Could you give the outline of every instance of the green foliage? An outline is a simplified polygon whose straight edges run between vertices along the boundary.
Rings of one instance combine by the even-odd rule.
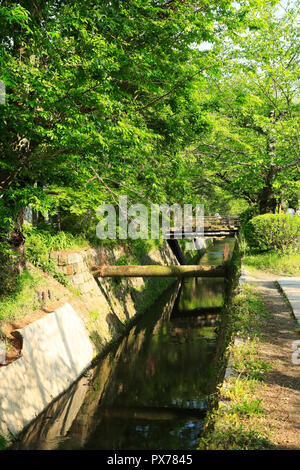
[[[190,159],[182,153],[186,146],[205,125],[200,116],[193,95],[199,77],[208,69],[212,71],[218,68],[220,61],[215,51],[202,51],[194,45],[207,41],[218,43],[220,29],[230,29],[242,19],[241,13],[230,6],[229,0],[216,0],[202,3],[199,9],[192,4],[177,0],[163,4],[152,0],[64,2],[51,0],[36,3],[23,0],[17,3],[1,1],[0,62],[0,79],[6,83],[6,105],[0,105],[0,179],[4,205],[10,218],[29,203],[36,209],[57,216],[61,208],[71,214],[94,214],[97,206],[104,202],[116,203],[118,195],[127,194],[131,200],[156,201],[191,200],[191,183],[186,175]]]
[[[233,335],[238,335],[243,338],[248,338],[249,336],[252,338],[259,336],[262,326],[263,321],[267,321],[268,314],[260,295],[254,287],[249,285],[244,285],[241,291],[234,299],[230,310],[231,330]]]
[[[248,221],[255,217],[259,215],[259,206],[258,208],[257,204],[253,204],[243,211],[239,216],[239,220],[242,228],[246,225]]]
[[[253,400],[249,401],[247,396],[245,397],[243,402],[240,404],[235,405],[234,409],[240,414],[244,414],[248,416],[255,414],[259,415],[260,414],[264,414],[264,411],[261,406],[261,400]]]
[[[250,250],[250,248],[243,232],[244,231],[240,231],[239,234],[238,239],[239,249],[242,259]]]
[[[51,251],[83,248],[88,246],[86,240],[78,236],[76,237],[71,234],[64,232],[52,233],[51,231],[39,230],[32,228],[27,228],[26,253],[26,259],[35,265],[54,277],[64,285],[67,285],[67,279],[65,275],[59,271],[54,263],[49,256]]]
[[[244,285],[240,293],[234,298],[230,311],[230,321],[232,334],[236,337],[236,341],[230,346],[231,367],[240,375],[246,376],[251,379],[263,380],[265,372],[269,371],[272,367],[267,362],[259,358],[257,352],[259,348],[261,331],[264,324],[268,319],[269,315],[266,310],[260,294],[253,286]]]
[[[97,321],[99,318],[99,311],[96,309],[93,310],[89,312],[89,316],[92,321]]]
[[[126,253],[119,258],[116,262],[117,265],[137,264],[141,264],[145,258],[149,255],[149,251],[150,252],[157,249],[162,248],[165,242],[163,239],[140,239],[134,240],[128,239],[123,241],[122,245],[124,246]]]
[[[233,419],[226,418],[226,422],[220,421],[215,427],[214,431],[205,437],[201,439],[199,447],[200,450],[264,450],[273,448],[263,432],[255,429],[248,430],[246,426],[239,422]]]
[[[231,367],[239,374],[245,375],[251,379],[263,380],[264,376],[267,371],[271,370],[271,365],[264,360],[260,360],[257,356],[257,350],[259,345],[259,341],[256,337],[253,341],[248,339],[238,345],[234,345],[231,349]]]
[[[59,250],[83,249],[89,247],[88,243],[84,237],[79,235],[76,236],[71,233],[65,232],[64,231],[56,232],[49,227],[48,229],[42,229],[34,227],[28,227],[24,229],[27,236],[27,241],[28,245],[33,244],[42,245],[48,248],[48,252]]]
[[[254,390],[258,388],[256,381],[252,379],[236,377],[228,379],[224,385],[220,388],[220,400],[219,407],[210,414],[209,419],[206,424],[206,431],[200,439],[199,449],[220,450],[250,450],[269,449],[273,447],[269,439],[266,431],[259,421],[259,417],[263,416],[265,412],[262,405],[262,401],[254,395]]]
[[[14,268],[17,262],[17,257],[13,255],[12,250],[8,247],[6,248],[2,245],[0,248],[0,267],[1,265],[0,274],[0,297],[5,293],[11,292],[14,288],[15,282]]]
[[[297,142],[299,131],[299,25],[298,20],[299,8],[296,2],[290,2],[285,14],[275,15],[272,6],[267,7],[266,2],[258,2],[257,6],[252,3],[245,15],[245,21],[249,21],[249,29],[246,34],[239,34],[234,30],[223,38],[224,47],[219,51],[223,61],[223,74],[208,74],[206,83],[202,80],[200,89],[195,95],[203,121],[207,124],[206,128],[200,131],[190,150],[195,161],[194,178],[199,188],[208,192],[218,186],[228,193],[238,198],[242,197],[251,204],[257,204],[261,213],[274,212],[284,198],[293,199],[299,195],[300,182],[299,153]]]
[[[248,202],[242,198],[217,186],[213,186],[204,182],[199,186],[199,194],[201,197],[201,202],[204,206],[204,211],[206,215],[213,215],[217,212],[223,215],[239,215],[245,211],[248,206]]]
[[[131,264],[129,263],[129,259],[128,256],[124,255],[119,258],[118,259],[116,263],[116,265],[120,266],[125,265]]]
[[[24,270],[15,280],[15,285],[13,291],[6,292],[6,295],[1,297],[0,302],[0,322],[10,321],[30,313],[36,309],[41,307],[41,302],[38,297],[36,291],[38,287],[45,285],[45,280],[38,272],[30,270]]]
[[[261,405],[262,400],[258,399],[255,395],[255,390],[257,387],[257,383],[254,379],[242,377],[236,377],[231,379],[225,385],[222,389],[222,391],[224,398],[231,401],[230,409],[230,413],[241,415],[245,415],[250,416],[252,415],[263,414],[263,409]]]
[[[8,442],[4,436],[0,435],[0,450],[4,450],[7,446],[8,444]]]
[[[139,263],[147,256],[150,251],[162,248],[165,242],[163,239],[138,239],[136,240],[128,240],[128,246],[132,254],[137,262]]]
[[[252,218],[245,226],[244,231],[246,239],[250,246],[261,251],[268,250],[273,250],[281,253],[285,253],[295,251],[300,247],[300,217],[294,216],[294,217],[288,214],[265,214]]]

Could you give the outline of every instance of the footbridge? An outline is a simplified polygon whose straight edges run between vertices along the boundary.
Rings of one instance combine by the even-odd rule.
[[[213,216],[204,216],[204,223],[201,229],[197,229],[196,223],[196,219],[192,218],[189,224],[189,229],[187,230],[182,227],[177,226],[170,229],[165,235],[165,239],[180,239],[184,238],[191,239],[199,238],[203,237],[208,238],[215,238],[222,237],[235,236],[239,232],[240,226],[239,218],[236,216],[224,216],[217,215]]]
[[[183,252],[182,252],[177,240],[182,239],[213,238],[234,236],[238,233],[240,226],[238,217],[234,216],[222,216],[216,215],[214,216],[205,216],[201,229],[197,231],[196,219],[192,218],[189,224],[189,230],[184,230],[182,226],[171,227],[169,231],[164,233],[164,238],[168,240],[170,247],[180,264],[171,266],[151,265],[114,265],[106,265],[94,266],[92,270],[93,275],[97,278],[106,277],[173,277],[177,278],[198,277],[206,278],[211,277],[228,277],[229,273],[228,269],[228,262],[231,256],[229,245],[225,243],[224,248],[223,263],[219,265],[186,265]]]

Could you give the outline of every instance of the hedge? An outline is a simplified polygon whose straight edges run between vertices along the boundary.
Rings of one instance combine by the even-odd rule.
[[[300,217],[287,214],[265,214],[254,217],[245,225],[244,230],[245,237],[250,247],[263,251],[269,251],[271,250],[283,253],[294,252],[300,249]]]

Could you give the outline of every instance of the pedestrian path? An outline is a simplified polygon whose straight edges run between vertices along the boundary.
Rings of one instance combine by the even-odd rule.
[[[295,318],[300,326],[300,277],[289,277],[291,278],[278,279],[277,282],[282,290],[286,296],[292,308]]]
[[[257,272],[260,277],[252,276],[244,267],[242,270],[242,274],[240,278],[240,285],[244,283],[252,283],[263,286],[267,286],[273,283],[277,284],[285,295],[288,301],[291,306],[293,313],[300,327],[300,277],[282,277],[278,275],[266,274],[262,272]]]

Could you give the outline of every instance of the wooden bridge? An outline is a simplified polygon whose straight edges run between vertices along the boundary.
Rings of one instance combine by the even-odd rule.
[[[194,217],[191,221],[190,226],[188,231],[184,230],[180,226],[172,227],[165,235],[165,239],[183,239],[181,238],[193,239],[202,237],[209,238],[214,238],[231,236],[235,236],[238,232],[240,227],[239,218],[236,216],[204,216],[204,223],[203,230],[196,232],[196,220]]]

